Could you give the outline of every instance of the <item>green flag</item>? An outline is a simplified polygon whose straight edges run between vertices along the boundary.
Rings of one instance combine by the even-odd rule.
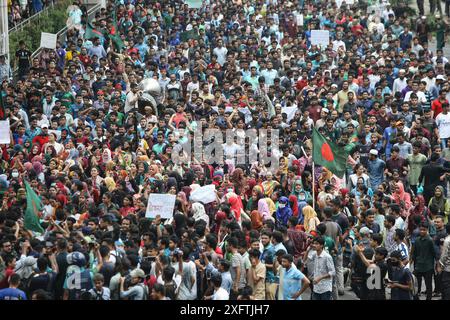
[[[326,139],[323,135],[318,132],[316,128],[313,128],[312,140],[313,144],[313,163],[323,166],[329,170],[338,177],[341,178],[343,177],[346,171],[346,164],[348,156],[348,152],[342,147],[340,147],[335,143]]]
[[[196,39],[198,40],[200,38],[196,30],[193,29],[191,30],[180,33],[180,41],[185,42],[189,40],[190,39]]]
[[[102,32],[95,29],[91,24],[92,23],[87,23],[86,28],[85,35],[84,33],[84,38],[87,39],[97,38],[102,39],[103,37],[103,36]]]
[[[37,195],[27,182],[25,180],[27,205],[24,220],[24,228],[35,232],[44,233],[44,229],[41,226],[39,222],[38,214],[42,207],[40,198]]]
[[[113,35],[112,34],[110,35],[109,36],[111,40],[115,50],[119,52],[120,53],[125,46],[125,45],[122,40],[120,36],[117,33]]]

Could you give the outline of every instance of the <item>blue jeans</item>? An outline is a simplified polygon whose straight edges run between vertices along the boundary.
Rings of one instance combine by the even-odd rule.
[[[328,291],[321,294],[313,292],[312,296],[312,300],[331,300],[332,294],[332,292],[330,291]]]

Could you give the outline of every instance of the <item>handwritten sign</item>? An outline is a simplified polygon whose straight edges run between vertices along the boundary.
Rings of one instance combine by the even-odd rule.
[[[0,121],[0,144],[10,144],[10,125],[9,120],[3,120],[5,121]]]
[[[57,35],[55,34],[42,32],[41,35],[41,40],[40,47],[45,48],[52,49],[56,49],[57,37]]]
[[[155,194],[153,193],[149,195],[147,208],[146,213],[146,218],[154,218],[158,215],[160,215],[162,219],[167,219],[173,217],[173,212],[175,204],[176,196],[168,194]]]
[[[210,203],[216,200],[215,185],[211,184],[212,185],[208,185],[201,187],[199,187],[193,191],[190,195],[190,200],[193,202],[200,202],[204,204]]]
[[[313,45],[317,45],[322,46],[320,45],[327,46],[329,43],[330,35],[328,30],[311,30],[311,44]]]

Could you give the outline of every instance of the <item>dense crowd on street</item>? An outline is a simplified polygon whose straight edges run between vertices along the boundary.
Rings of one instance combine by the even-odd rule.
[[[34,57],[23,41],[11,58],[17,61],[18,75],[13,77],[3,56],[0,60],[1,101],[0,118],[10,122],[10,143],[0,144],[0,300],[338,300],[352,295],[362,300],[450,299],[450,106],[450,63],[444,52],[447,28],[444,1],[441,10],[418,12],[414,17],[384,1],[350,1],[312,0],[205,0],[199,9],[189,8],[190,1],[118,0],[109,2],[89,22],[84,15],[81,28],[70,28],[64,41]],[[176,146],[193,140],[195,130],[233,131],[237,137],[223,143],[223,162],[187,156],[182,163],[174,161]],[[344,175],[312,162],[315,131],[347,153]],[[240,164],[235,157],[243,148],[261,151],[261,146],[244,140],[247,128],[278,135],[278,148],[269,143],[267,151],[278,166],[259,160]],[[173,217],[148,216],[148,198],[153,194],[175,195]],[[214,201],[193,201],[193,193],[213,184]],[[312,30],[329,30],[329,45],[316,45]],[[75,4],[85,16],[86,8],[77,0]],[[437,50],[430,50],[430,40],[437,42]],[[153,87],[148,90],[141,84],[149,80]],[[208,149],[209,140],[203,140],[202,147]]]

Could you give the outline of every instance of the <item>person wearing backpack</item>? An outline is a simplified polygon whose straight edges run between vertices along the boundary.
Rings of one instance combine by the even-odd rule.
[[[124,285],[125,281],[125,277],[121,277],[120,284],[120,299],[137,300],[147,300],[148,295],[148,291],[147,287],[143,284],[143,282],[146,276],[142,269],[136,268],[130,272],[130,277],[131,277],[129,289],[125,290]]]

